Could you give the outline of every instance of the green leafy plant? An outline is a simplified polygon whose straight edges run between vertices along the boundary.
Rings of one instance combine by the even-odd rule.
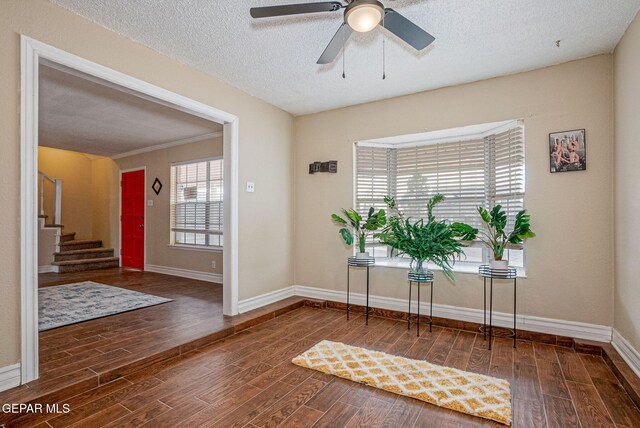
[[[388,224],[381,233],[376,235],[383,244],[390,246],[394,255],[406,255],[412,259],[411,270],[421,273],[425,262],[430,261],[441,268],[448,279],[453,279],[453,266],[457,257],[463,254],[463,241],[476,239],[477,230],[464,223],[450,223],[445,220],[438,221],[433,214],[433,210],[436,205],[444,200],[444,195],[436,194],[427,202],[427,218],[414,221],[410,218],[404,218],[403,214],[397,211],[396,201],[390,197],[384,197],[387,205],[395,214],[389,216]]]
[[[383,227],[387,221],[385,210],[381,209],[377,213],[372,206],[368,211],[368,215],[366,220],[356,211],[352,208],[348,209],[342,209],[344,218],[336,214],[331,215],[332,220],[338,225],[342,226],[339,232],[346,244],[349,246],[353,245],[354,241],[358,242],[359,252],[364,253],[365,249],[366,241],[370,234]]]
[[[483,242],[486,246],[492,250],[495,260],[498,261],[502,260],[506,247],[510,244],[521,244],[525,239],[537,236],[530,228],[530,217],[525,210],[519,211],[516,216],[513,231],[509,232],[504,231],[507,225],[507,215],[502,209],[502,205],[496,205],[489,212],[481,206],[477,208],[480,215],[486,226],[486,230],[479,231],[478,239]]]

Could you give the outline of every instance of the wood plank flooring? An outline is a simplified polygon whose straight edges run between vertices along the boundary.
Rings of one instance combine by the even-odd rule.
[[[66,326],[39,333],[40,377],[37,381],[0,393],[0,403],[20,403],[51,394],[56,395],[60,389],[68,389],[65,394],[83,391],[114,380],[140,367],[189,351],[273,316],[276,309],[291,303],[291,299],[254,311],[250,314],[233,317],[224,317],[222,310],[222,285],[213,283],[153,273],[119,269],[102,270],[62,274],[48,273],[39,275],[39,286],[45,287],[74,282],[93,281],[173,299],[171,302]],[[0,414],[0,425],[7,416]]]
[[[169,349],[174,345],[228,327],[222,312],[222,285],[171,276],[128,270],[111,269],[65,274],[48,273],[39,275],[39,286],[44,287],[79,281],[93,281],[172,299],[172,302],[71,325],[39,333],[41,383],[53,380],[66,373],[88,369],[96,373],[103,373],[128,361],[133,361],[160,349]]]
[[[437,326],[417,338],[414,329],[407,331],[405,322],[373,317],[367,327],[362,316],[353,316],[349,322],[341,311],[303,307],[202,348],[149,367],[74,397],[63,397],[60,401],[71,405],[71,412],[63,415],[35,414],[9,423],[6,427],[29,426],[58,427],[297,427],[455,427],[502,426],[496,423],[455,412],[290,364],[293,357],[324,339],[332,340],[443,364],[508,379],[512,386],[514,427],[640,427],[640,414],[622,388],[602,357],[576,353],[563,347],[520,341],[515,351],[510,340],[496,339],[490,352],[481,335]],[[125,348],[114,345],[101,350],[106,353]],[[80,342],[93,336],[87,334],[73,338]],[[51,350],[49,363],[67,357],[54,358]],[[111,333],[103,327],[95,329],[103,334]],[[132,347],[134,343],[125,338],[122,343]],[[92,347],[86,347],[74,355],[81,355]],[[59,353],[75,349],[62,346]],[[90,360],[94,355],[90,351],[83,357]]]

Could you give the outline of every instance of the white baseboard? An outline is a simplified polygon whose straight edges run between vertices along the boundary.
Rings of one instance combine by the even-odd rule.
[[[19,386],[21,383],[21,373],[20,364],[16,364],[4,367],[0,367],[0,392],[7,390],[11,388]]]
[[[58,270],[57,266],[51,265],[44,265],[38,267],[38,273],[43,273],[58,272]]]
[[[612,336],[612,328],[607,326],[525,315],[518,315],[516,320],[517,328],[523,330],[610,343]],[[483,310],[450,306],[449,305],[433,304],[433,315],[438,317],[477,323],[483,323]],[[296,296],[341,302],[346,302],[346,292],[296,285],[294,285],[294,292]],[[401,299],[369,295],[369,306],[378,308],[406,312],[407,308],[407,299]],[[513,315],[494,311],[493,316],[493,325],[510,328],[513,324]],[[359,305],[364,305],[366,301],[366,295],[357,293],[351,293],[349,302]],[[417,310],[414,305],[412,311]]]
[[[612,345],[638,377],[640,377],[640,352],[633,347],[616,329],[613,329]]]
[[[294,286],[289,287],[283,288],[275,291],[258,296],[246,299],[238,302],[238,309],[241,314],[281,300],[290,297],[294,296]]]
[[[146,264],[144,270],[150,272],[158,273],[175,276],[222,284],[223,280],[223,274],[196,271],[172,267],[161,266],[157,265]]]

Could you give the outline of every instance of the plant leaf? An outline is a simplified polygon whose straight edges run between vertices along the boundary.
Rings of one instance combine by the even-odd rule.
[[[335,214],[332,214],[331,216],[332,220],[336,222],[336,223],[343,224],[347,225],[347,221],[342,218],[339,216]]]
[[[341,228],[339,231],[343,239],[348,246],[350,246],[353,244],[354,240],[352,233],[346,228]]]

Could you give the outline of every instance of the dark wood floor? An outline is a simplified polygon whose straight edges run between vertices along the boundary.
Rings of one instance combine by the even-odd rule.
[[[500,426],[496,423],[465,415],[296,366],[290,363],[293,357],[324,338],[504,378],[512,383],[514,427],[640,427],[640,414],[601,357],[576,353],[566,348],[521,341],[515,351],[510,340],[496,339],[491,353],[481,335],[469,332],[437,327],[417,338],[414,330],[408,332],[404,322],[372,317],[367,327],[362,317],[353,317],[348,323],[343,312],[303,307],[198,350],[155,365],[85,393],[60,400],[71,406],[72,411],[64,415],[36,415],[13,426],[74,427],[116,427],[133,426],[158,427],[276,427],[445,427]]]
[[[39,286],[44,287],[77,281],[93,281],[173,299],[172,302],[62,327],[40,333],[40,383],[52,381],[73,371],[80,376],[106,372],[111,368],[120,366],[128,361],[134,361],[145,355],[160,349],[164,349],[221,329],[226,326],[222,310],[222,285],[178,277],[144,272],[111,269],[63,274],[48,273],[39,275]]]

